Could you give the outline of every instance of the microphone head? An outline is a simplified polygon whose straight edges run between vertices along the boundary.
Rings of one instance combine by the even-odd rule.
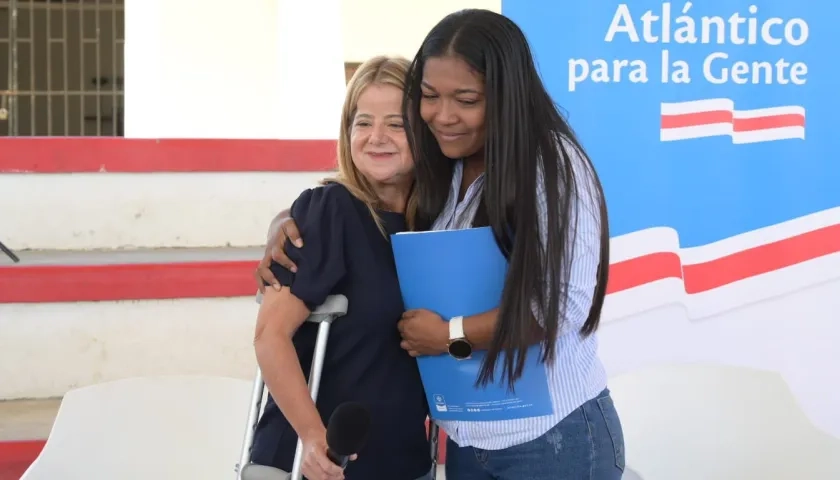
[[[331,415],[327,428],[326,439],[328,447],[337,454],[347,456],[358,453],[366,442],[370,426],[370,413],[362,404],[354,402],[346,402],[338,406]]]

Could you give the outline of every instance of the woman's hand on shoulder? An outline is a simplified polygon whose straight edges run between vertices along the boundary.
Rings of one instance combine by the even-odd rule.
[[[332,225],[343,216],[342,210],[348,205],[351,197],[350,193],[340,184],[333,183],[303,191],[293,204],[291,209],[282,212],[273,220],[269,229],[268,240],[263,257],[254,273],[254,277],[260,292],[264,293],[266,284],[270,285],[276,290],[280,290],[280,283],[270,269],[272,261],[293,273],[297,272],[298,265],[286,254],[287,240],[291,241],[293,248],[302,248],[304,244],[297,220],[302,224],[305,230],[314,226],[316,231],[324,230],[323,224]]]
[[[294,219],[290,216],[286,216],[280,220],[270,231],[268,240],[263,257],[254,273],[254,277],[260,292],[264,293],[266,283],[270,284],[274,289],[280,291],[281,285],[271,271],[270,266],[273,260],[285,268],[292,272],[296,272],[297,268],[295,264],[286,254],[285,250],[286,240],[290,239],[295,247],[299,248],[303,246],[303,242],[297,225]]]

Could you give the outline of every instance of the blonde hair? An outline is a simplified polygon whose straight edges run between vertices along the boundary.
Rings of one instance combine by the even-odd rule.
[[[372,85],[390,85],[404,91],[406,87],[406,77],[411,62],[401,57],[385,56],[376,56],[361,64],[348,82],[342,113],[337,149],[338,171],[335,177],[324,180],[324,183],[334,182],[342,184],[353,195],[366,205],[383,235],[387,237],[382,221],[375,210],[382,205],[376,194],[372,185],[355,166],[352,160],[350,134],[359,99],[366,88]],[[406,205],[405,214],[408,228],[413,230],[415,225],[417,206],[415,190],[413,185]]]

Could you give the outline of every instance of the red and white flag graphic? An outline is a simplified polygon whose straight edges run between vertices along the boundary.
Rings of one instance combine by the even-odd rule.
[[[730,136],[735,144],[753,143],[789,139],[805,139],[805,109],[801,106],[784,106],[750,110],[735,110],[733,100],[722,98],[673,103],[661,103],[661,122],[660,141],[673,141],[718,136]]]

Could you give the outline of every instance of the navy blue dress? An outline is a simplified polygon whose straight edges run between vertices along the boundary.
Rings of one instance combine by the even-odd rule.
[[[372,425],[368,440],[356,461],[350,463],[345,471],[346,480],[414,480],[428,473],[431,466],[425,423],[428,409],[416,361],[401,348],[397,323],[404,311],[390,241],[383,236],[366,206],[340,184],[330,184],[303,192],[292,206],[292,214],[306,243],[300,250],[287,243],[286,252],[299,268],[295,275],[276,263],[271,268],[276,278],[311,309],[324,302],[329,294],[343,294],[349,299],[348,313],[334,322],[330,333],[318,398],[316,404],[325,425],[334,409],[343,402],[354,401],[364,403],[371,411]],[[290,472],[298,436],[270,397],[256,431],[252,459],[254,463],[274,466]],[[317,325],[304,323],[292,338],[304,373],[308,380],[317,332]],[[389,235],[407,229],[404,215],[380,210],[379,215]]]

